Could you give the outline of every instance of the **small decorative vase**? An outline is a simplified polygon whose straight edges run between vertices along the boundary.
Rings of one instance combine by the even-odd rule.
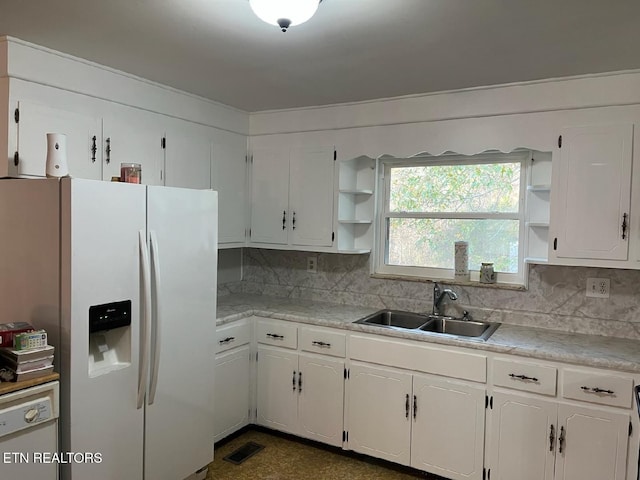
[[[496,282],[496,274],[494,270],[493,263],[481,263],[479,282],[481,283],[492,284]]]
[[[468,262],[468,242],[462,241],[456,241],[454,245],[454,276],[456,280],[469,281],[470,277],[469,275]]]
[[[66,135],[58,133],[47,133],[47,146],[46,169],[46,176],[49,178],[57,178],[69,176],[67,161],[66,140]]]

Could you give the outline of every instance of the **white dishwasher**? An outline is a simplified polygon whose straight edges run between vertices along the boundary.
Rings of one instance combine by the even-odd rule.
[[[0,479],[41,480],[58,480],[58,464],[53,456],[58,453],[59,382],[56,381],[0,395]]]

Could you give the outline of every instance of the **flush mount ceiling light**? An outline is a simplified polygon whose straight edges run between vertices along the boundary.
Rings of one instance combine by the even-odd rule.
[[[286,32],[289,27],[301,24],[309,20],[315,13],[321,0],[249,0],[251,8],[258,17],[265,22],[280,27],[283,32]]]

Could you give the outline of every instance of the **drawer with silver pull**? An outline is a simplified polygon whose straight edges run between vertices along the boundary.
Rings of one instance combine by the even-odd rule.
[[[628,408],[632,406],[633,388],[633,378],[603,373],[597,373],[585,370],[569,369],[564,369],[563,373],[562,388],[562,396],[565,398],[618,407]]]
[[[282,322],[262,320],[258,320],[256,327],[256,338],[258,343],[268,344],[285,348],[296,349],[297,347],[297,328],[296,324],[287,322]]]
[[[241,321],[223,326],[216,329],[216,344],[215,342],[216,353],[220,353],[242,345],[250,343],[251,339],[251,324],[244,321]]]
[[[320,328],[300,327],[300,347],[302,351],[312,352],[340,357],[344,357],[346,352],[346,337],[344,333]]]
[[[557,370],[555,367],[528,362],[516,361],[509,359],[498,358],[493,360],[493,384],[497,386],[552,396],[556,396]]]

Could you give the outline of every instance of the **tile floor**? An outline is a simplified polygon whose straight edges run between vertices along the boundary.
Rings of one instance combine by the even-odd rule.
[[[216,446],[215,459],[209,466],[207,480],[406,480],[418,478],[432,480],[444,479],[400,467],[396,469],[391,465],[383,465],[373,460],[369,461],[350,454],[343,454],[336,450],[321,448],[304,441],[299,442],[279,435],[257,430],[248,430],[239,436],[220,446]],[[235,465],[222,459],[250,440],[265,446],[265,448],[239,465]]]

